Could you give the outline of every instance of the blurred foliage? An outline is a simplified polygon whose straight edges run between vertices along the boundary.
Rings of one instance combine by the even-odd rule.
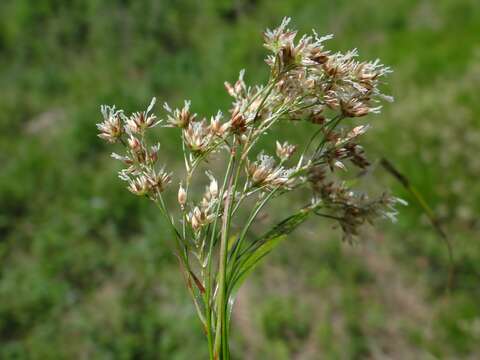
[[[201,329],[197,323],[161,221],[149,204],[129,195],[115,175],[116,165],[108,159],[107,150],[96,137],[95,123],[99,120],[99,105],[115,103],[130,111],[144,108],[153,95],[177,105],[185,98],[191,98],[195,112],[213,114],[217,108],[227,109],[229,99],[223,88],[223,80],[234,80],[242,67],[247,69],[247,82],[260,82],[266,77],[260,31],[275,25],[287,14],[300,30],[336,34],[330,45],[335,49],[359,48],[365,58],[379,57],[395,70],[389,88],[398,101],[388,105],[382,115],[371,119],[374,128],[366,137],[372,158],[383,155],[392,160],[424,194],[451,235],[455,253],[455,279],[450,297],[445,295],[448,255],[414,203],[401,211],[400,223],[365,233],[363,242],[354,248],[340,242],[340,236],[325,223],[313,223],[290,237],[259,270],[240,295],[233,350],[237,359],[401,358],[473,358],[480,353],[480,260],[479,236],[480,189],[478,185],[480,138],[478,87],[480,79],[480,3],[476,0],[393,0],[386,3],[380,0],[333,1],[267,0],[135,0],[98,1],[90,0],[3,0],[0,4],[0,340],[0,359],[142,358],[201,359],[206,356]],[[412,201],[404,190],[378,168],[365,182],[377,182]],[[176,165],[175,139],[160,136],[165,162]],[[298,142],[304,141],[307,132],[299,126],[287,133]],[[278,212],[292,204],[278,204]]]

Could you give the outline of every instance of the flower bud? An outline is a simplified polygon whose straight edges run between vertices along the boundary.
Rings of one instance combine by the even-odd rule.
[[[187,198],[187,195],[185,190],[182,185],[183,184],[180,184],[178,192],[178,202],[182,208],[185,206]]]
[[[191,225],[194,231],[196,231],[200,228],[200,224],[197,218],[193,213],[191,216],[190,222],[191,220]]]
[[[231,119],[230,122],[231,128],[235,133],[240,134],[244,133],[247,129],[246,125],[246,121],[244,117],[240,112],[238,108],[235,108],[232,113]]]
[[[140,142],[136,137],[130,136],[128,140],[128,145],[132,151],[137,151],[141,146]]]
[[[210,174],[206,174],[209,175],[211,181],[209,186],[209,190],[210,194],[213,198],[216,198],[218,195],[218,184],[215,178]]]

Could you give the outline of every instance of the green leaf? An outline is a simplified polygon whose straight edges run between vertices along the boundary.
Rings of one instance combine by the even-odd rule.
[[[302,209],[295,214],[285,219],[276,225],[268,232],[251,243],[248,248],[241,252],[237,258],[231,260],[235,262],[230,269],[228,288],[228,295],[229,299],[228,310],[229,317],[231,312],[237,291],[248,276],[255,268],[261,260],[295,229],[305,221],[316,208],[312,207],[308,207]]]
[[[238,234],[235,234],[231,235],[228,241],[227,247],[229,251],[230,251],[238,238]]]
[[[251,252],[242,265],[234,282],[234,288],[238,288],[243,282],[249,274],[253,271],[256,266],[263,258],[265,256],[283,240],[286,238],[286,235],[279,235],[272,238],[258,246],[255,250]]]

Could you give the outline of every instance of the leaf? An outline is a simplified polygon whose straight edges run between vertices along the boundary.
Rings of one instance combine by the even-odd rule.
[[[232,247],[235,243],[238,237],[238,234],[235,234],[231,235],[228,241],[227,247],[229,251],[233,248]]]
[[[280,241],[286,238],[286,235],[279,235],[279,236],[269,239],[269,241],[264,243],[257,248],[251,254],[247,259],[239,271],[236,282],[235,286],[240,286],[243,282],[245,278],[249,275],[264,256],[265,256],[274,248],[280,243]]]
[[[433,228],[441,239],[444,241],[448,252],[449,260],[448,278],[446,288],[447,295],[449,293],[453,285],[454,273],[454,266],[453,251],[449,236],[447,234],[442,228],[439,220],[422,195],[411,183],[408,178],[397,169],[390,161],[385,158],[382,158],[380,163],[387,172],[391,175],[411,194],[428,218]]]
[[[242,284],[248,276],[255,268],[261,260],[294,230],[307,219],[312,212],[317,208],[313,207],[305,207],[295,214],[285,219],[276,225],[268,232],[251,243],[249,247],[241,253],[236,259],[231,260],[236,262],[231,268],[229,276],[228,291],[229,302],[228,307],[228,313],[230,317],[236,293]]]
[[[203,294],[205,293],[205,289],[204,287],[196,275],[190,270],[189,271],[190,275],[193,279],[195,283],[201,294]]]

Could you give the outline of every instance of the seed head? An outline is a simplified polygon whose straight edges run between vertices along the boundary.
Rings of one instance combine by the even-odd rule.
[[[322,109],[312,112],[309,118],[309,121],[315,124],[323,125],[325,123],[326,119],[324,115],[322,113],[323,109]]]

